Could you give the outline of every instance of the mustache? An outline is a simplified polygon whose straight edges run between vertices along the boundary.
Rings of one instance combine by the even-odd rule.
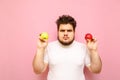
[[[66,43],[66,42],[61,41],[59,38],[59,36],[57,36],[58,41],[63,45],[66,46],[70,46],[68,45],[72,44],[75,39],[75,35],[74,37],[71,41]]]

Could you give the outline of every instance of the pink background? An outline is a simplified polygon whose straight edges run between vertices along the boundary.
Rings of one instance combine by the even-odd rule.
[[[48,32],[50,37],[49,40],[50,41],[56,40],[56,26],[55,22],[59,15],[66,14],[68,14],[72,16],[77,20],[76,39],[77,40],[84,43],[85,42],[84,37],[85,33],[89,32],[93,34],[98,40],[99,48],[99,53],[102,59],[103,65],[102,72],[99,74],[93,74],[85,70],[87,80],[120,80],[120,74],[119,76],[120,66],[120,14],[120,0],[0,0],[0,80],[46,80],[46,73],[42,75],[37,75],[33,72],[32,67],[32,61],[36,51],[36,43],[38,36],[40,32],[46,31]]]

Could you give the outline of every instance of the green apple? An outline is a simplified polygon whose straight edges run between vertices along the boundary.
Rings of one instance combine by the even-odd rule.
[[[49,39],[47,38],[49,37],[47,32],[43,32],[40,34],[40,38],[45,40]]]

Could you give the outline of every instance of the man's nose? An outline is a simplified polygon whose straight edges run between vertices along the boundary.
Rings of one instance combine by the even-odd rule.
[[[66,31],[65,30],[64,35],[68,35],[68,32]]]

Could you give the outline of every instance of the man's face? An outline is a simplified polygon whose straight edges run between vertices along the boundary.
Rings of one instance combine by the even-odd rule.
[[[61,24],[58,31],[58,39],[61,44],[65,45],[69,45],[73,42],[75,34],[74,29],[73,31],[73,26],[70,24]]]

